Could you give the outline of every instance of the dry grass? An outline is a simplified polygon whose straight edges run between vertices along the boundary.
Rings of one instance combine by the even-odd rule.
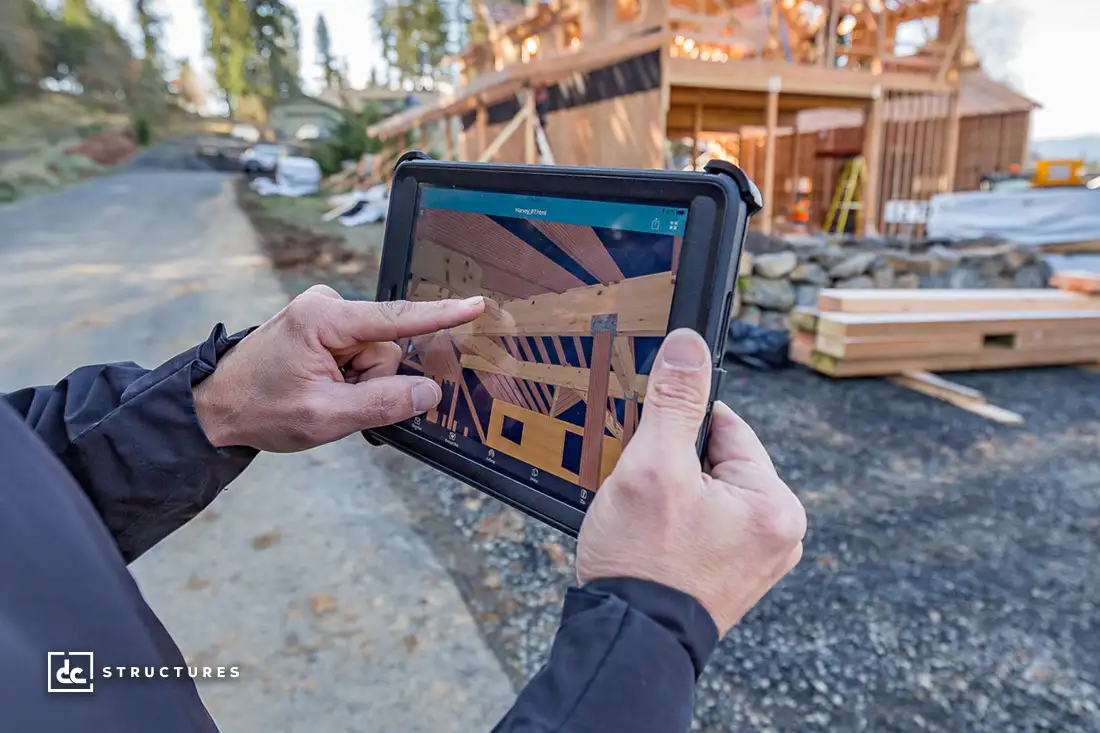
[[[61,94],[44,94],[33,98],[17,100],[0,107],[0,150],[28,150],[61,143],[71,140],[75,142],[86,136],[89,128],[107,129],[127,125],[126,115],[106,112],[70,96]]]

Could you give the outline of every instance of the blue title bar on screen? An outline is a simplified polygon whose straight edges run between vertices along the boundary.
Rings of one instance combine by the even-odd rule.
[[[579,199],[535,196],[445,188],[423,187],[420,192],[420,206],[429,208],[499,216],[668,235],[682,235],[686,226],[687,210],[683,208]]]

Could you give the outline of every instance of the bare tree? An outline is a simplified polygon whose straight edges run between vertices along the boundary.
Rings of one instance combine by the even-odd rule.
[[[993,79],[1018,86],[1018,79],[1013,69],[1013,62],[1017,57],[1022,44],[1026,17],[1026,12],[1020,0],[1001,0],[995,3],[971,6],[969,10],[967,29],[969,41],[980,59],[983,70]]]

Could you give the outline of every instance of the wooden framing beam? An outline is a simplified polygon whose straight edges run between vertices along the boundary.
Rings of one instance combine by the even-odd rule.
[[[611,372],[611,354],[614,335],[612,331],[600,329],[593,333],[592,367],[589,371],[588,396],[579,474],[579,482],[582,487],[591,491],[597,490],[599,486],[608,389]],[[601,327],[593,323],[593,330]]]
[[[781,76],[783,94],[802,94],[852,99],[870,99],[876,86],[889,90],[935,93],[949,91],[951,84],[926,75],[888,71],[875,75],[863,70],[790,65],[784,62],[747,60],[730,63],[730,73],[721,73],[722,66],[713,62],[685,57],[673,57],[668,60],[670,83],[674,86],[765,92],[772,77]]]
[[[960,91],[957,87],[950,94],[948,100],[948,109],[946,117],[943,121],[944,127],[944,144],[941,152],[942,156],[941,168],[944,180],[944,192],[955,191],[959,151],[961,117],[960,110]]]
[[[700,154],[699,139],[702,133],[703,105],[700,103],[696,103],[693,113],[692,133],[691,164],[693,171],[698,170],[697,161]]]
[[[862,223],[864,235],[877,235],[880,209],[879,200],[883,172],[882,149],[884,126],[884,95],[880,92],[868,105],[864,129],[863,154],[866,174],[862,189]]]
[[[488,147],[482,151],[478,158],[478,162],[486,162],[492,160],[503,146],[519,128],[524,122],[530,119],[531,112],[531,108],[525,104],[517,114],[500,131],[496,137]]]
[[[445,116],[442,120],[442,129],[444,141],[444,154],[447,160],[456,160],[454,133],[451,116]]]
[[[487,107],[483,104],[479,103],[477,107],[475,121],[477,148],[478,151],[476,155],[470,157],[476,160],[480,160],[481,154],[485,151],[488,144],[487,138],[488,116]]]
[[[761,214],[761,232],[766,235],[771,234],[774,224],[775,210],[774,205],[776,166],[776,138],[778,119],[779,94],[782,83],[781,77],[775,77],[770,81],[767,100],[766,115],[764,178],[762,196],[763,208]]]
[[[825,46],[824,53],[821,60],[823,67],[830,68],[835,67],[836,55],[836,44],[839,20],[839,0],[829,0],[827,23],[825,31]]]

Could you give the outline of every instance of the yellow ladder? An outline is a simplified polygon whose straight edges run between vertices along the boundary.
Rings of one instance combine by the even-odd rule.
[[[866,180],[867,172],[865,161],[861,155],[848,160],[845,164],[827,215],[824,228],[827,233],[844,234],[850,213],[855,210],[857,217],[856,226],[857,231],[861,228],[863,213],[861,199],[863,182]]]

